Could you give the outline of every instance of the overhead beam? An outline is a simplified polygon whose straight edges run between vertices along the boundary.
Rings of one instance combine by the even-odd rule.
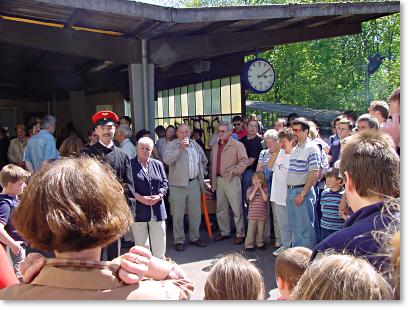
[[[174,38],[157,40],[155,39],[148,42],[149,48],[150,61],[158,65],[169,65],[186,60],[204,57],[213,57],[225,54],[237,53],[247,51],[266,49],[270,49],[275,45],[326,38],[360,33],[361,29],[361,24],[353,24],[351,25],[346,25],[324,26],[310,29],[310,31],[303,31],[303,28],[291,28],[283,30],[235,32],[227,36],[226,34],[216,34],[196,36],[188,36],[181,38]]]
[[[126,64],[140,61],[140,40],[121,38],[111,36],[68,29],[64,29],[5,20],[0,20],[0,41],[3,42],[45,50],[69,55],[73,55],[104,60],[109,60],[119,64]]]
[[[196,8],[174,8],[158,6],[133,1],[91,0],[32,0],[33,2],[55,6],[60,6],[83,9],[100,12],[105,14],[120,15],[142,19],[147,18],[165,22],[184,23],[193,23],[232,20],[284,18],[310,16],[342,15],[355,14],[375,14],[380,13],[387,14],[400,12],[400,1],[389,1],[354,3],[331,3],[309,4],[294,4],[272,5],[224,7]]]

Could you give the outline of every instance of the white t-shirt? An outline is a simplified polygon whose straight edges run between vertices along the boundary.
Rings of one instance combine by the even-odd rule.
[[[287,186],[287,176],[289,165],[290,154],[286,154],[284,150],[281,149],[273,167],[272,183],[270,200],[276,203],[281,205],[286,206]]]

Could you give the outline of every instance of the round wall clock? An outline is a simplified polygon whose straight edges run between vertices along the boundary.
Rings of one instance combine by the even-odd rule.
[[[268,91],[273,87],[275,80],[275,73],[273,68],[271,64],[267,60],[260,58],[256,58],[249,61],[244,65],[242,72],[242,77],[246,88],[256,93],[264,93]]]

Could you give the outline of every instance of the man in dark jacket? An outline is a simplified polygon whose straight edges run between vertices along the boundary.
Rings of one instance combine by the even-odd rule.
[[[388,197],[396,198],[399,194],[400,182],[400,160],[394,148],[394,143],[388,135],[371,130],[365,130],[352,136],[342,153],[340,168],[340,173],[343,177],[345,182],[345,191],[348,203],[354,212],[347,220],[343,229],[331,235],[316,246],[311,257],[311,261],[321,252],[332,249],[338,252],[345,252],[359,256],[365,256],[377,271],[382,271],[389,266],[388,256],[383,255],[383,241],[381,237],[395,225],[400,216],[396,201],[389,201]]]
[[[110,165],[118,178],[124,185],[125,196],[132,211],[135,215],[135,195],[132,171],[130,161],[126,153],[114,145],[113,138],[116,130],[115,123],[118,122],[118,116],[114,113],[110,111],[101,111],[94,114],[92,118],[93,123],[96,125],[96,130],[99,137],[99,142],[83,150],[83,153],[96,158],[101,161]],[[111,260],[120,255],[120,239],[107,247],[107,260]]]

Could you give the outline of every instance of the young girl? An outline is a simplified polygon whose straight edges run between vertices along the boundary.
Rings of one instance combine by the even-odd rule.
[[[256,266],[251,263],[244,257],[237,253],[231,253],[221,258],[212,268],[205,284],[204,291],[205,293],[204,300],[264,300],[265,288],[263,278],[261,273]]]
[[[245,249],[249,251],[254,251],[255,239],[257,248],[261,250],[265,250],[264,239],[264,233],[265,225],[268,215],[268,190],[264,176],[263,172],[258,171],[253,174],[252,181],[252,185],[247,191],[247,199],[249,202],[248,221],[249,219],[248,226],[247,235],[245,241]]]

